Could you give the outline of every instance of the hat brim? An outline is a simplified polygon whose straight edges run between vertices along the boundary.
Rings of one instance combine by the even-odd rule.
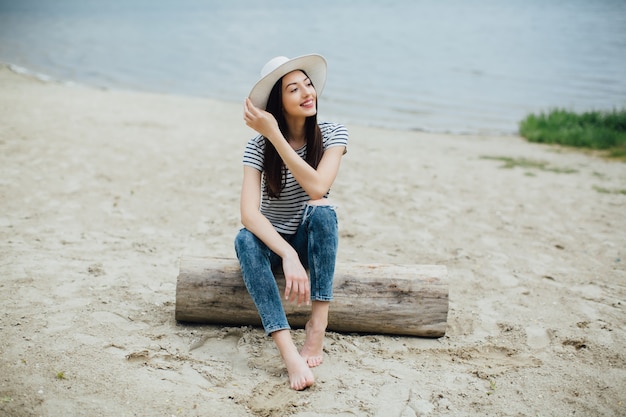
[[[262,109],[266,109],[267,102],[271,91],[276,82],[285,75],[293,71],[298,70],[304,71],[312,82],[318,97],[320,96],[325,85],[326,80],[327,66],[326,60],[320,54],[310,54],[290,59],[285,62],[260,79],[254,86],[250,92],[249,97],[255,106]]]

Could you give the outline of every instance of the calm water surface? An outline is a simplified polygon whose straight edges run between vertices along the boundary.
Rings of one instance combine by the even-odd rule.
[[[516,132],[517,124],[527,113],[562,107],[578,110],[626,108],[626,0],[445,0],[346,0],[307,2],[235,0],[228,1],[190,0],[55,0],[0,0],[0,60],[59,79],[99,86],[192,95],[241,102],[258,77],[259,70],[268,59],[277,55],[294,56],[315,51],[325,55],[329,62],[329,80],[320,104],[322,118],[392,128],[458,132]]]

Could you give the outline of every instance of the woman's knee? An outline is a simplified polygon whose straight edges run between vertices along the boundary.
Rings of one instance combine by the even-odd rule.
[[[332,232],[337,230],[337,218],[335,210],[333,206],[327,205],[322,206],[315,206],[309,217],[310,227],[327,231]]]
[[[235,249],[238,256],[244,253],[249,253],[252,251],[256,251],[261,248],[261,242],[254,234],[244,228],[240,230],[235,238]]]

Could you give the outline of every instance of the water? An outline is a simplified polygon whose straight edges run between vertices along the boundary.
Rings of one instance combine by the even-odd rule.
[[[626,107],[626,1],[622,0],[414,0],[323,0],[308,3],[244,0],[219,1],[199,0],[0,0],[0,60],[60,79],[98,86],[208,97],[242,103],[265,61],[276,55],[294,56],[312,52],[322,53],[329,60],[329,77],[320,105],[321,118],[368,125],[428,131],[514,133],[525,114],[561,107],[578,111]]]

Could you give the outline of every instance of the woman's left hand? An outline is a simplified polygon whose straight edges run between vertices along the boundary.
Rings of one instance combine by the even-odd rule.
[[[259,109],[253,104],[249,98],[246,98],[244,105],[244,120],[248,126],[272,141],[280,131],[277,121],[272,114],[264,110]]]
[[[304,304],[309,305],[310,301],[310,284],[308,276],[298,257],[297,253],[294,252],[292,255],[283,257],[282,263],[285,280],[285,289],[284,298],[289,302],[296,302],[298,306]]]

